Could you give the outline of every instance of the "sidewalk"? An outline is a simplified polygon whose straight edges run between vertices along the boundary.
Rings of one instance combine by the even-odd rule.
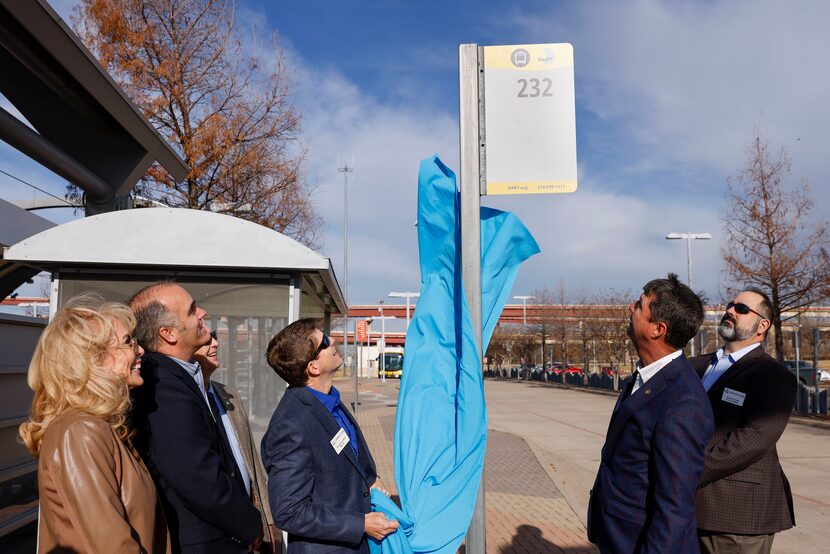
[[[524,439],[509,433],[489,430],[485,474],[487,538],[487,553],[518,553],[562,554],[591,553],[598,551],[586,540],[586,531],[580,516],[575,513]],[[393,474],[393,450],[394,428],[399,382],[390,380],[383,383],[375,379],[361,381],[357,418],[376,462],[378,473],[391,494],[396,495],[397,491]],[[345,403],[351,405],[354,399],[354,383],[350,378],[345,378],[336,382]]]

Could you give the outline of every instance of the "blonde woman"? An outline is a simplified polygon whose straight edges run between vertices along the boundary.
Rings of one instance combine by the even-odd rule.
[[[170,552],[168,532],[152,478],[131,445],[125,419],[130,403],[129,389],[143,384],[139,370],[143,351],[132,336],[136,320],[127,305],[107,302],[94,295],[84,295],[71,300],[59,310],[41,335],[29,368],[28,382],[34,393],[30,420],[20,426],[20,435],[32,454],[38,458],[38,484],[40,500],[40,520],[38,536],[38,552],[69,551],[81,553],[102,552]]]

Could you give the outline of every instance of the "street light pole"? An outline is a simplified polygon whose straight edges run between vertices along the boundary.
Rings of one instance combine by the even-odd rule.
[[[337,169],[338,173],[342,174],[344,179],[344,233],[343,246],[344,250],[343,271],[343,289],[344,299],[348,306],[348,216],[348,189],[349,175],[354,172],[353,165],[349,164],[348,156],[344,155],[343,165]]]
[[[383,309],[384,300],[378,300],[379,305],[381,324],[381,338],[380,357],[381,379],[382,382],[385,383],[385,372],[386,374],[385,365],[385,319]]]
[[[343,175],[344,183],[344,227],[343,248],[344,252],[343,267],[343,294],[346,307],[346,312],[343,316],[343,355],[348,356],[348,326],[349,321],[348,314],[348,209],[348,185],[349,175],[354,172],[353,165],[349,165],[348,155],[344,152],[343,166],[337,168],[338,173]],[[354,413],[357,414],[359,402],[359,383],[357,367],[355,364],[354,371],[354,382],[355,392]],[[355,357],[358,350],[355,345]],[[355,331],[355,343],[357,337]]]
[[[690,289],[693,289],[692,278],[692,265],[691,242],[693,240],[709,240],[713,237],[708,233],[670,233],[664,237],[668,240],[676,240],[685,239],[687,244],[687,272],[688,280],[687,282]],[[690,352],[693,357],[695,354],[695,338],[693,337],[690,343]]]
[[[420,296],[420,292],[391,292],[387,295],[390,297],[399,298],[406,298],[406,329],[408,330],[409,325],[410,321],[410,298],[417,298]]]
[[[527,325],[526,316],[526,301],[528,300],[535,299],[535,296],[529,295],[520,295],[512,297],[518,300],[522,300],[523,306],[523,325]]]

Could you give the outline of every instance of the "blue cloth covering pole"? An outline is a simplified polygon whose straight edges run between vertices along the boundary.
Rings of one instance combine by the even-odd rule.
[[[470,524],[484,464],[487,424],[481,361],[475,346],[475,339],[461,279],[459,205],[455,174],[435,156],[422,161],[419,176],[418,232],[421,274],[421,295],[407,334],[405,358],[396,419],[395,446],[396,482],[403,508],[399,508],[387,497],[377,491],[372,492],[373,508],[400,522],[399,530],[381,542],[370,541],[370,550],[375,554],[442,553],[451,554],[456,552]],[[487,347],[522,261],[539,252],[538,244],[515,215],[493,209],[481,208],[483,351]]]

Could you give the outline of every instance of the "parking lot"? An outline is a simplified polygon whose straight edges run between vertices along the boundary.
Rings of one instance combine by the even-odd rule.
[[[568,389],[546,384],[527,382],[487,380],[485,386],[488,408],[488,426],[493,430],[513,434],[525,440],[575,513],[584,519],[587,509],[588,493],[593,483],[599,463],[599,455],[615,399],[614,395],[583,389]],[[779,456],[793,491],[797,526],[776,536],[773,553],[827,552],[825,531],[830,509],[830,426],[805,424],[803,418],[792,420],[779,442]]]

